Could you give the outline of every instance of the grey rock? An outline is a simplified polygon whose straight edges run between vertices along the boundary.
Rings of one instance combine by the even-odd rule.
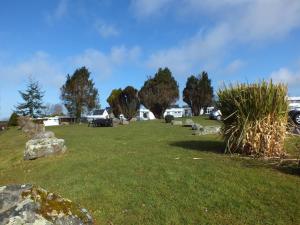
[[[135,117],[131,119],[130,122],[136,122],[137,121],[137,117],[136,119]]]
[[[121,125],[128,125],[129,123],[129,121],[122,119],[120,122]]]
[[[17,225],[90,225],[94,224],[92,217],[87,210],[80,207],[71,201],[63,198],[57,194],[51,193],[41,188],[27,184],[25,185],[11,185],[0,187],[0,224]],[[50,195],[55,197],[50,198],[48,196]]]
[[[192,130],[200,130],[204,127],[203,126],[197,123],[194,123],[192,126]]]
[[[200,135],[215,134],[220,134],[221,130],[221,127],[219,126],[206,126],[199,128],[199,130],[194,130],[193,134],[196,135]]]
[[[24,153],[24,159],[27,160],[35,159],[37,158],[44,157],[55,154],[64,153],[66,150],[65,142],[63,139],[51,138],[42,138],[40,139],[35,139],[29,140],[26,144],[26,145]]]
[[[45,126],[42,124],[34,123],[30,117],[26,116],[24,117],[19,117],[18,122],[21,129],[27,136],[31,138],[40,133],[45,132]]]
[[[113,118],[113,127],[115,127],[119,125],[120,123],[120,119],[116,118]]]
[[[182,126],[183,122],[182,124],[182,121],[180,121],[172,120],[171,124],[177,126]]]
[[[189,119],[186,119],[184,123],[184,126],[191,127],[195,124],[193,120]]]

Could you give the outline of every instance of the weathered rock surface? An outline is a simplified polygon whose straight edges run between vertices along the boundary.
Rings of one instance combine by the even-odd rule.
[[[189,127],[191,127],[195,124],[194,121],[190,119],[186,119],[184,123],[184,126]]]
[[[221,127],[219,126],[203,126],[205,127],[200,126],[198,127],[199,129],[193,131],[193,134],[196,135],[200,135],[215,134],[220,134],[221,130]]]
[[[26,144],[25,150],[24,153],[24,158],[25,160],[29,160],[38,158],[42,157],[46,157],[50,155],[56,154],[63,153],[66,151],[65,141],[63,139],[51,138],[41,138],[39,139],[35,139],[29,140]]]
[[[130,121],[131,122],[136,122],[137,120],[137,118],[133,117],[135,118],[131,118]]]
[[[9,185],[0,187],[0,224],[17,225],[93,225],[93,219],[86,209],[80,207],[74,203],[67,199],[65,199],[56,194],[48,192],[41,188],[27,184],[25,185]]]
[[[31,138],[40,133],[45,132],[45,128],[43,124],[38,124],[33,122],[30,117],[26,116],[27,117],[19,117],[18,122],[21,129],[27,136]]]
[[[120,123],[120,119],[116,118],[113,118],[113,127],[115,127],[119,125]]]
[[[129,123],[129,121],[122,119],[121,121],[120,119],[120,124],[123,125],[128,125]]]
[[[203,128],[203,126],[197,123],[194,123],[192,126],[192,130],[199,130]]]
[[[180,121],[172,120],[171,124],[174,125],[178,126],[182,126],[183,122],[182,124],[182,121]]]

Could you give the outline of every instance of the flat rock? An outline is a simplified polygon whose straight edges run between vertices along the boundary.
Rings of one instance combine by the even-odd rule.
[[[92,217],[87,210],[78,206],[78,205],[67,199],[63,198],[59,195],[47,191],[39,187],[28,184],[24,185],[9,185],[0,187],[0,224],[17,225],[86,225],[90,225],[94,224]]]
[[[193,120],[189,119],[186,119],[184,123],[184,126],[191,127],[195,124]]]
[[[37,159],[35,158],[45,157],[56,154],[64,153],[66,150],[65,142],[63,139],[51,138],[41,138],[39,139],[35,139],[29,140],[26,144],[26,145],[24,153],[24,159],[26,160]]]
[[[221,130],[221,126],[206,126],[202,127],[198,127],[200,128],[198,130],[194,130],[193,133],[195,135],[201,135],[216,134],[220,134]]]
[[[192,130],[199,130],[203,128],[203,126],[197,123],[194,123],[192,126]]]
[[[177,126],[182,126],[183,122],[182,124],[182,121],[180,121],[172,120],[171,124]]]

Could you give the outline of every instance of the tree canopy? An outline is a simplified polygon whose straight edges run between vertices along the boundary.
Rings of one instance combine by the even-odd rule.
[[[120,107],[121,105],[121,110],[125,117],[130,120],[131,118],[135,117],[140,105],[140,104],[138,96],[138,90],[131,86],[127,86],[121,93],[119,97]]]
[[[41,116],[42,112],[43,108],[44,110],[43,102],[42,98],[43,100],[44,93],[41,89],[38,81],[34,81],[33,79],[29,78],[29,82],[28,83],[27,88],[24,92],[20,91],[19,92],[21,96],[24,101],[23,103],[19,103],[15,108],[16,108],[15,112],[19,115],[26,116],[30,116],[34,118]]]
[[[72,76],[68,75],[65,84],[61,88],[61,99],[64,105],[68,111],[70,115],[74,116],[78,119],[80,118],[82,113],[86,111],[90,111],[99,106],[98,91],[92,79],[90,79],[90,73],[86,67],[82,67],[75,70]]]
[[[137,111],[139,108],[140,103],[139,102],[138,94],[138,90],[131,86],[127,86],[124,90],[120,89],[113,89],[110,95],[107,100],[115,116],[119,116],[120,114],[124,114],[125,117],[130,120],[132,118],[136,115]]]
[[[193,75],[188,78],[186,84],[186,86],[183,91],[183,101],[187,103],[191,108],[193,113],[193,115],[199,115],[200,113],[201,108],[203,108],[207,107],[211,105],[213,100],[213,88],[211,85],[211,81],[208,77],[208,76],[207,72],[203,71],[197,78]]]
[[[139,92],[139,97],[142,104],[146,107],[152,111],[156,118],[162,118],[164,112],[169,106],[177,101],[179,97],[179,89],[178,84],[175,79],[172,75],[171,71],[167,68],[159,68],[158,72],[157,72],[153,78],[149,77],[145,82],[143,86]]]
[[[118,117],[122,112],[122,110],[120,104],[120,97],[119,97],[122,91],[122,89],[113,89],[111,92],[110,96],[107,98],[107,102],[108,102],[111,108],[114,115]]]

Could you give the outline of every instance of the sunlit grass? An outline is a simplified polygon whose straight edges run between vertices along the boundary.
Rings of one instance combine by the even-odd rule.
[[[115,128],[90,128],[85,125],[79,125],[51,128],[55,132],[57,137],[65,139],[68,149],[67,154],[30,161],[23,161],[23,151],[26,140],[19,130],[13,129],[0,135],[0,184],[17,183],[34,183],[79,203],[90,210],[98,224],[278,224],[300,224],[300,180],[298,175],[290,174],[289,171],[263,165],[252,159],[247,159],[223,154],[225,146],[221,137],[212,135],[204,136],[193,136],[190,128],[173,126],[157,119],[157,121],[137,122]],[[193,120],[205,125],[220,124],[200,117]]]

